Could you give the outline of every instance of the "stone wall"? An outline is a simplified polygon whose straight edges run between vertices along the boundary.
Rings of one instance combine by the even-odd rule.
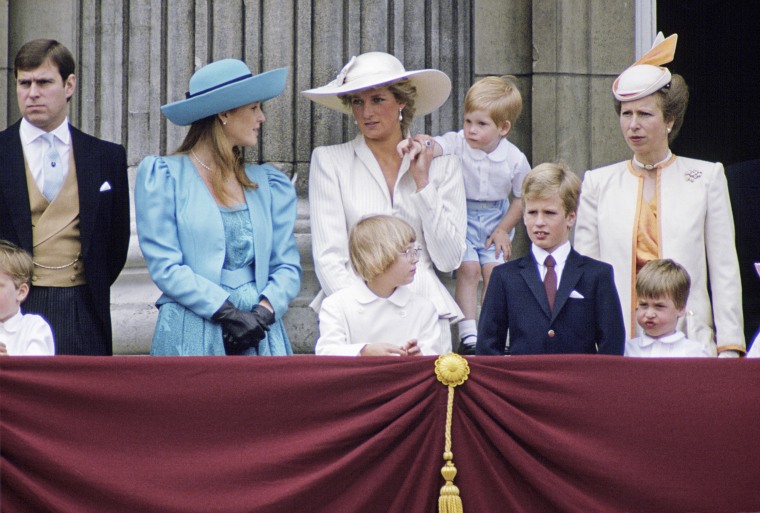
[[[330,81],[350,56],[373,50],[393,52],[410,69],[429,67],[441,69],[451,77],[454,87],[450,100],[435,114],[414,121],[414,132],[440,133],[460,127],[464,94],[473,81],[486,75],[515,75],[524,100],[523,114],[509,136],[535,164],[564,157],[576,172],[621,158],[627,153],[621,138],[608,136],[618,130],[608,91],[613,77],[634,58],[634,8],[648,2],[583,0],[391,0],[366,2],[351,0],[0,0],[0,27],[8,28],[8,39],[0,42],[0,90],[8,90],[7,100],[0,95],[0,129],[17,120],[11,61],[21,43],[37,37],[56,37],[74,51],[78,64],[78,89],[72,104],[71,121],[84,131],[126,145],[132,182],[139,162],[147,154],[170,153],[181,141],[185,129],[171,125],[159,114],[159,105],[182,98],[193,71],[211,61],[228,57],[245,59],[254,73],[286,65],[290,71],[285,93],[265,105],[268,120],[263,130],[259,147],[246,153],[249,160],[273,162],[295,180],[300,200],[296,232],[304,269],[303,289],[285,318],[297,352],[311,352],[317,333],[316,317],[307,305],[318,289],[311,256],[307,190],[309,157],[314,146],[339,143],[355,135],[355,127],[348,117],[308,102],[298,92]],[[134,229],[127,266],[113,289],[113,312],[116,354],[143,354],[148,351],[156,314],[152,304],[159,294],[147,275]],[[524,231],[518,231],[514,249],[521,255],[528,248]],[[453,289],[451,278],[442,278]]]

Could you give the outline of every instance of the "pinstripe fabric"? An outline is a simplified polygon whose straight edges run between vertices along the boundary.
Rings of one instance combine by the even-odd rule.
[[[90,293],[86,285],[71,287],[32,287],[28,296],[22,306],[24,313],[36,313],[45,318],[51,327],[55,343],[56,355],[83,355],[108,356],[112,354],[112,349],[105,336],[103,327],[96,316]]]
[[[459,160],[455,157],[440,157],[433,160],[430,169],[430,184],[418,193],[409,169],[408,157],[402,163],[392,202],[380,167],[360,134],[354,141],[338,145],[316,148],[312,156],[309,181],[309,197],[312,226],[312,245],[316,272],[323,290],[311,305],[318,310],[324,296],[353,284],[359,279],[351,272],[348,250],[348,234],[351,226],[363,217],[372,214],[386,214],[398,216],[409,222],[416,231],[419,245],[422,249],[415,279],[410,286],[413,291],[433,301],[441,319],[458,322],[462,317],[461,311],[435,273],[435,268],[445,273],[459,267],[465,249],[466,217],[466,201]],[[445,335],[450,336],[449,329],[444,329]]]

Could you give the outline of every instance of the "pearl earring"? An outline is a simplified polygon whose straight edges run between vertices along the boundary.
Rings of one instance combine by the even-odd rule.
[[[667,128],[667,133],[670,134],[672,129],[671,128]]]
[[[403,118],[402,109],[399,109],[399,121],[403,121]]]

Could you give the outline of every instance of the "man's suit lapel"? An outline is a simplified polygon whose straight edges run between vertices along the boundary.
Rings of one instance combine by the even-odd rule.
[[[4,195],[5,203],[12,214],[12,220],[20,245],[31,253],[33,242],[32,237],[31,214],[27,184],[23,149],[20,137],[20,121],[7,129],[5,139],[0,149],[2,156],[0,174],[0,194]]]
[[[564,306],[570,295],[575,288],[583,273],[582,268],[582,260],[579,253],[571,249],[564,266],[560,280],[559,286],[555,300],[555,306],[552,315],[552,322]]]
[[[82,253],[86,254],[93,234],[100,192],[99,189],[102,183],[102,175],[100,171],[101,160],[98,152],[99,148],[91,144],[88,146],[84,134],[73,126],[69,125],[71,136],[78,183],[80,226],[80,238],[82,246]]]
[[[550,311],[545,289],[538,272],[538,267],[532,252],[530,252],[520,260],[520,273],[531,292],[547,317],[550,317]]]

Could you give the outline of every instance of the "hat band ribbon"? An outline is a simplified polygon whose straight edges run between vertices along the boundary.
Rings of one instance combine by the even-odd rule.
[[[212,87],[194,93],[186,92],[186,100],[212,91],[220,88],[249,78],[253,76],[250,72],[249,74],[241,76],[225,82],[215,85]]]

